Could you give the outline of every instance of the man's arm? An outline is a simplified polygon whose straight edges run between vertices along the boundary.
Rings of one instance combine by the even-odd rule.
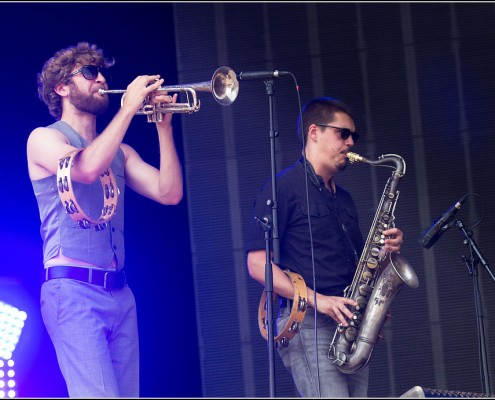
[[[247,261],[248,271],[250,276],[264,286],[265,286],[266,250],[253,250],[248,253]],[[271,262],[273,277],[273,292],[281,296],[291,299],[294,297],[294,289],[292,283],[286,274],[275,264]]]
[[[346,317],[350,319],[352,314],[345,304],[356,305],[356,301],[344,297],[332,296],[326,296],[316,292],[316,302],[318,312],[329,315],[337,322],[347,326],[348,324]],[[264,250],[249,251],[247,260],[249,273],[252,278],[264,285],[265,279],[265,269],[266,261],[265,257],[266,253]],[[290,280],[284,272],[279,267],[272,263],[273,279],[273,291],[281,296],[293,299],[294,295],[294,289]],[[308,305],[314,308],[315,302],[315,293],[311,288],[307,287]]]
[[[159,169],[156,168],[143,161],[136,151],[132,149],[129,145],[123,144],[122,148],[126,157],[126,165],[125,169],[126,177],[126,184],[138,193],[146,197],[166,205],[170,204],[173,205],[179,203],[183,196],[183,181],[182,170],[174,142],[172,124],[171,126],[172,113],[166,113],[162,121],[156,123],[159,141],[160,161]],[[163,93],[155,95],[153,101],[160,103],[175,103],[177,99],[177,93],[172,96]]]
[[[109,168],[120,146],[131,121],[146,95],[160,86],[163,80],[159,80],[150,86],[146,86],[151,79],[159,76],[139,76],[129,85],[124,104],[102,133],[77,155],[75,163],[71,170],[71,180],[83,183],[91,183],[96,181],[102,172]],[[62,133],[55,129],[41,127],[33,130],[29,136],[27,143],[27,155],[30,178],[35,180],[57,174],[58,164],[59,159],[75,148],[69,142]]]

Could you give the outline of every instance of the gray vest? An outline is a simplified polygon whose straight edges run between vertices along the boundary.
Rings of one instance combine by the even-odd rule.
[[[116,212],[106,228],[101,231],[96,231],[92,228],[86,229],[82,228],[70,218],[63,207],[57,189],[56,174],[39,180],[31,181],[38,204],[41,222],[40,232],[43,240],[43,247],[44,263],[56,255],[62,250],[63,255],[94,264],[103,268],[108,267],[115,255],[118,269],[123,269],[125,260],[124,239],[124,195],[125,187],[124,164],[124,153],[120,149],[112,162],[111,167],[116,179],[118,188],[120,192]],[[94,220],[100,217],[103,204],[103,190],[99,179],[92,184],[83,184],[73,181],[73,188],[77,201],[84,212]],[[47,127],[57,129],[65,135],[73,147],[84,148],[89,145],[81,136],[66,123],[61,120]]]

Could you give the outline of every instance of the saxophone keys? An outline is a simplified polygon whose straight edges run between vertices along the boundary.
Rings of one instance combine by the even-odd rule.
[[[369,296],[371,293],[373,289],[372,287],[364,284],[359,286],[359,293],[363,296]],[[358,298],[359,300],[359,297]]]
[[[345,334],[344,334],[346,339],[351,342],[354,342],[356,339],[358,334],[358,330],[357,329],[353,327],[350,327],[346,329]]]
[[[377,259],[372,257],[369,257],[367,260],[367,267],[370,269],[375,269],[378,265]]]
[[[369,271],[364,271],[361,276],[361,281],[366,282],[368,282],[372,280],[373,278],[373,274]]]
[[[353,314],[353,315],[350,322],[351,327],[358,327],[363,317],[361,313],[356,311]]]
[[[371,251],[371,255],[375,257],[378,257],[380,252],[380,248],[376,247],[372,247],[370,251]]]
[[[367,298],[364,296],[358,296],[356,300],[357,303],[356,310],[361,310],[365,308],[368,302]]]
[[[334,361],[333,360],[333,364],[337,365],[337,366],[341,367],[346,363],[347,357],[345,353],[338,353]]]

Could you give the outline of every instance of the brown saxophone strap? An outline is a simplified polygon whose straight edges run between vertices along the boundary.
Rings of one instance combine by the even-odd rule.
[[[289,341],[298,333],[307,309],[307,288],[302,276],[296,273],[285,270],[284,271],[292,282],[294,289],[294,294],[290,316],[282,331],[274,338],[275,344],[285,347],[289,346]],[[258,310],[258,323],[261,334],[268,341],[267,322],[266,292],[264,291],[261,298]],[[273,293],[273,299],[275,300],[277,294]]]
[[[98,231],[102,230],[106,227],[107,223],[115,214],[117,206],[117,201],[119,192],[115,177],[110,167],[99,176],[103,191],[103,207],[100,217],[96,220],[93,219],[84,212],[79,205],[76,199],[71,180],[71,170],[75,157],[84,149],[75,149],[67,154],[59,160],[59,164],[57,172],[57,184],[59,197],[65,210],[69,215],[71,219],[78,223],[80,227],[85,229],[92,228]]]

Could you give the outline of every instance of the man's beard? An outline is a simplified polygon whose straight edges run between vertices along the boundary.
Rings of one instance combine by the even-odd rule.
[[[94,93],[89,95],[84,94],[78,89],[76,85],[70,84],[69,102],[77,109],[82,112],[88,113],[93,115],[98,116],[104,113],[107,109],[109,104],[109,100],[108,96],[102,96],[98,95],[95,99]]]

